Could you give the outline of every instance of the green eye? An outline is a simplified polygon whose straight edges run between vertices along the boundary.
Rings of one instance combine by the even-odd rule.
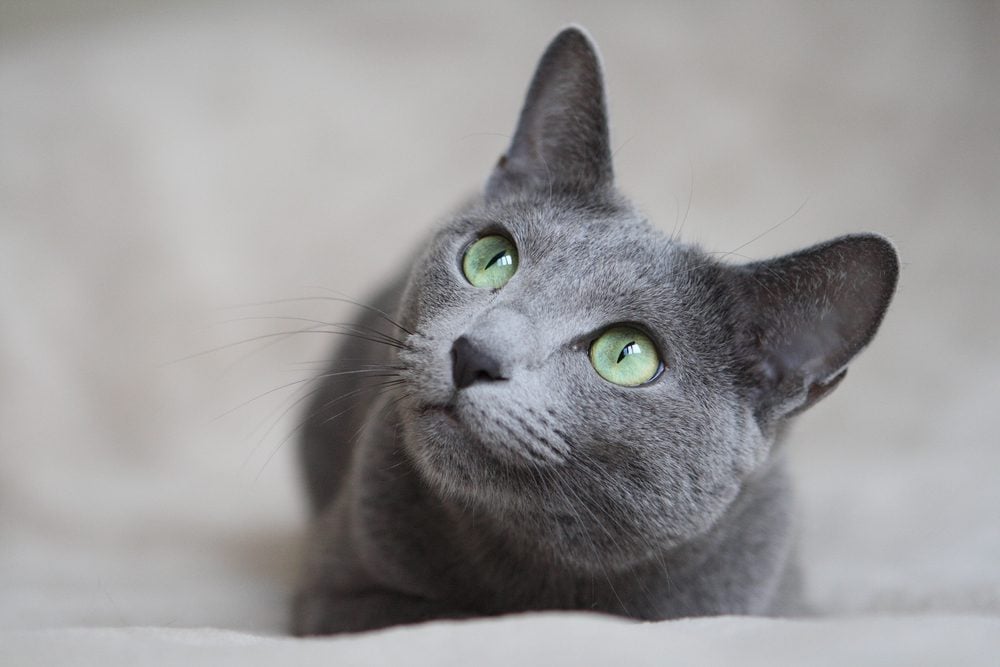
[[[589,354],[591,362],[598,374],[605,379],[615,384],[632,387],[647,383],[657,376],[663,365],[658,353],[651,339],[636,328],[620,325],[608,329],[592,343]]]
[[[516,247],[509,239],[498,235],[490,235],[479,239],[468,248],[463,258],[462,266],[465,277],[475,287],[496,289],[505,285],[516,272],[518,265],[518,255]]]

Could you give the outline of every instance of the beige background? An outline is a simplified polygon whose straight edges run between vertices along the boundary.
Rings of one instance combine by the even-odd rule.
[[[292,385],[224,414],[264,391],[306,377],[330,341],[319,335],[299,335],[245,356],[270,338],[177,362],[173,360],[295,325],[272,320],[226,322],[244,316],[350,317],[350,309],[318,301],[236,307],[275,299],[326,294],[317,285],[361,299],[408,262],[435,219],[480,185],[511,131],[533,65],[549,38],[568,21],[586,25],[601,47],[608,77],[619,183],[664,231],[683,219],[683,238],[757,259],[853,231],[879,231],[895,241],[904,261],[899,293],[879,336],[836,393],[799,421],[792,445],[802,500],[804,547],[812,599],[829,613],[912,612],[1000,614],[1000,371],[997,251],[1000,240],[1000,12],[996,3],[518,3],[308,4],[139,3],[135,5],[5,2],[0,14],[0,627],[150,625],[280,632],[302,526],[289,436],[297,423]]]

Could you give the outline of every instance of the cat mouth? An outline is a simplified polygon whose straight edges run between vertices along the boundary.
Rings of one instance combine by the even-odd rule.
[[[462,425],[456,413],[454,405],[450,404],[440,404],[426,405],[418,407],[416,411],[418,417],[437,417],[444,420],[457,428],[461,428]]]
[[[417,416],[430,422],[431,430],[429,440],[461,446],[465,451],[478,450],[498,464],[520,466],[549,466],[566,462],[565,453],[556,449],[548,442],[521,428],[515,428],[516,422],[506,425],[469,405],[460,406],[450,401],[449,403],[424,405],[417,408]]]

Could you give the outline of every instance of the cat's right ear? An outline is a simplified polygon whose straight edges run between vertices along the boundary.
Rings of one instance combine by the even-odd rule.
[[[486,185],[485,194],[488,200],[533,191],[544,192],[561,191],[581,194],[611,188],[613,177],[604,87],[599,56],[592,41],[580,28],[573,26],[565,29],[556,36],[542,56],[530,85],[514,136],[508,150],[500,159]]]
[[[747,308],[747,318],[752,340],[749,356],[752,383],[758,390],[757,413],[765,422],[799,413],[830,393],[844,377],[848,364],[875,335],[895,291],[899,266],[897,254],[891,243],[878,235],[862,234],[842,237],[789,255],[740,267],[744,293],[739,299]]]

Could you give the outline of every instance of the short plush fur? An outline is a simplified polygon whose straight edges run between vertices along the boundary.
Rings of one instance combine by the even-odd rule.
[[[356,324],[321,379],[300,449],[314,519],[302,581],[294,604],[293,629],[298,635],[350,632],[433,619],[548,609],[589,609],[646,620],[696,615],[790,613],[798,606],[791,503],[779,441],[788,420],[828,393],[843,379],[847,364],[874,336],[895,289],[899,263],[891,244],[876,235],[845,236],[775,260],[739,265],[722,262],[655,229],[615,190],[600,59],[586,34],[572,26],[555,37],[537,68],[511,145],[490,176],[483,195],[438,231],[405,276],[388,289]],[[612,324],[639,326],[656,343],[665,368],[659,377],[639,387],[618,386],[597,375],[588,355],[589,344]],[[499,289],[476,288],[462,275],[462,256],[471,243],[488,234],[503,234],[518,248],[519,264],[509,282]],[[389,391],[373,392],[389,376]]]

